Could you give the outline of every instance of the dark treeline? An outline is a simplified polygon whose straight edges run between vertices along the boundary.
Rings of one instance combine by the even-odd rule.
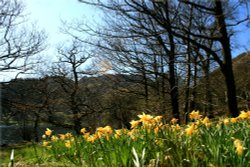
[[[25,79],[16,79],[2,85],[2,112],[1,118],[5,123],[16,122],[20,127],[24,139],[29,140],[33,138],[38,139],[38,130],[40,123],[47,123],[61,127],[67,128],[79,133],[81,127],[87,127],[90,131],[94,131],[97,126],[111,125],[116,128],[130,128],[129,122],[133,119],[135,119],[137,114],[144,112],[154,115],[165,115],[168,121],[172,118],[171,96],[167,91],[163,99],[158,89],[163,88],[159,81],[148,77],[146,85],[141,75],[104,74],[97,76],[80,77],[77,83],[77,88],[75,88],[75,81],[62,76],[47,76],[43,78]],[[205,87],[207,84],[207,78],[203,76],[198,77],[195,90],[196,97],[194,102],[196,110],[200,110],[204,115],[213,116],[227,115],[227,104],[226,87],[223,83],[223,76],[220,70],[216,68],[209,76],[211,96],[210,102],[206,100],[207,93]],[[249,65],[250,61],[249,51],[237,57],[233,62],[234,73],[236,77],[236,83],[237,97],[239,104],[239,110],[250,110],[250,99],[249,95],[250,89],[250,81],[249,77],[250,73]],[[180,114],[182,122],[185,121],[185,106],[186,90],[185,79],[178,77],[180,96],[179,94],[180,108]],[[166,85],[164,85],[166,92],[170,87],[165,79]],[[210,104],[213,111],[206,111]],[[33,126],[33,129],[28,130],[26,126]],[[147,85],[147,94],[144,92]]]
[[[250,88],[249,75],[249,51],[232,60],[232,50],[237,45],[234,41],[237,37],[239,25],[249,27],[249,1],[229,1],[214,0],[210,1],[188,0],[128,0],[79,0],[79,5],[90,5],[102,12],[102,24],[94,25],[88,24],[79,18],[79,22],[63,24],[62,30],[71,37],[72,41],[58,47],[58,59],[50,65],[40,69],[34,67],[40,61],[28,61],[44,49],[45,39],[41,33],[35,32],[24,36],[17,35],[22,33],[8,33],[12,30],[19,30],[12,21],[12,17],[19,17],[22,7],[18,0],[10,0],[0,4],[8,12],[15,12],[11,15],[0,14],[1,22],[0,27],[2,35],[0,49],[0,68],[2,72],[14,69],[23,72],[30,70],[39,77],[31,79],[15,79],[7,83],[2,83],[2,120],[6,122],[15,120],[21,125],[32,122],[35,132],[40,123],[45,122],[71,129],[79,133],[80,128],[84,126],[94,130],[95,127],[110,124],[118,128],[129,128],[129,121],[139,113],[143,112],[155,115],[164,115],[168,118],[175,117],[182,123],[188,122],[187,115],[193,110],[200,110],[205,115],[211,117],[225,114],[236,118],[241,110],[248,110],[250,101],[249,92]],[[15,13],[18,8],[20,13]]]

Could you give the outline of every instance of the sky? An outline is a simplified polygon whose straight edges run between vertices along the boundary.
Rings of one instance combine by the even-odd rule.
[[[45,51],[41,53],[43,56],[50,57],[50,60],[54,60],[53,59],[57,53],[57,49],[56,49],[59,44],[64,42],[71,38],[69,35],[66,35],[61,32],[61,27],[63,26],[62,21],[71,22],[78,20],[82,20],[87,22],[92,21],[97,18],[97,13],[96,8],[78,2],[78,0],[21,0],[25,6],[24,13],[27,16],[27,20],[26,24],[33,24],[40,29],[45,31],[48,37],[46,44],[47,46]],[[16,73],[5,72],[0,74],[0,81],[7,81],[15,77]],[[24,77],[21,74],[20,77]]]
[[[48,34],[48,41],[51,45],[50,49],[49,47],[50,52],[54,52],[52,51],[56,49],[53,46],[63,41],[68,37],[60,32],[60,28],[62,25],[62,20],[69,22],[76,20],[91,21],[99,17],[96,17],[97,9],[88,5],[83,4],[78,2],[78,0],[22,0],[26,5],[26,12],[29,14],[30,22],[35,22],[39,27],[44,29]],[[236,41],[233,43],[238,45],[240,49],[233,48],[232,53],[234,57],[242,52],[247,51],[245,50],[250,50],[250,29],[240,28],[237,38],[232,40]],[[244,44],[246,46],[240,46]]]
[[[95,8],[92,7],[78,2],[78,0],[23,0],[26,6],[26,12],[28,13],[30,22],[35,22],[38,27],[45,30],[45,31],[48,35],[48,41],[51,46],[49,49],[54,49],[54,45],[55,45],[65,40],[70,37],[61,32],[60,27],[62,27],[63,26],[62,21],[73,22],[77,20],[90,21],[96,18],[96,12]]]
[[[97,13],[97,9],[87,5],[78,2],[78,0],[22,0],[26,6],[25,11],[28,15],[29,22],[34,24],[41,29],[44,29],[48,36],[48,41],[47,39],[48,45],[47,50],[42,54],[51,55],[56,55],[56,48],[58,44],[63,42],[70,38],[61,32],[60,27],[62,27],[62,21],[72,22],[77,20],[81,20],[85,22],[89,22],[95,20],[100,21],[100,17],[98,17]],[[247,50],[250,50],[250,29],[243,28],[239,30],[238,36],[234,41],[235,46],[239,46],[240,49],[233,49],[232,52],[233,57]],[[12,76],[7,74],[8,75],[0,75],[0,81],[2,77]]]

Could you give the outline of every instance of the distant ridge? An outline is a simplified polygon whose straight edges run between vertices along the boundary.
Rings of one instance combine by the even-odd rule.
[[[233,64],[237,64],[236,65],[239,63],[250,63],[250,51],[248,51],[243,53],[242,53],[238,55],[238,56],[233,59]]]

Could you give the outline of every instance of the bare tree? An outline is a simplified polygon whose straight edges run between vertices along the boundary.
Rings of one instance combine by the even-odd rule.
[[[60,77],[55,80],[60,86],[60,90],[62,90],[63,99],[62,100],[67,109],[66,113],[70,113],[72,117],[73,128],[78,135],[80,133],[81,125],[82,118],[88,116],[88,115],[98,111],[97,107],[98,105],[98,101],[92,102],[88,100],[88,96],[90,97],[87,86],[86,87],[80,83],[82,78],[89,76],[93,74],[90,69],[87,69],[88,65],[87,61],[91,59],[91,54],[81,43],[74,39],[69,46],[63,46],[58,49],[59,57],[58,61],[53,68],[53,74]]]
[[[190,55],[183,60],[188,64],[190,61],[191,52],[202,53],[200,56],[195,56],[191,59],[204,62],[208,59],[207,64],[206,74],[208,77],[210,59],[217,62],[224,76],[227,87],[227,91],[228,107],[231,114],[235,118],[238,114],[234,77],[232,67],[231,42],[230,41],[231,36],[234,35],[234,27],[245,22],[249,22],[249,18],[248,3],[243,1],[239,2],[215,0],[213,1],[203,1],[189,0],[169,1],[165,0],[161,1],[153,1],[147,0],[143,1],[129,0],[120,1],[112,0],[107,1],[93,0],[79,0],[80,2],[101,8],[108,13],[107,15],[109,26],[100,30],[95,30],[91,27],[83,28],[74,28],[74,30],[81,30],[77,32],[86,32],[90,34],[108,39],[115,39],[119,38],[124,40],[131,39],[141,40],[144,45],[141,45],[141,53],[145,53],[148,57],[152,56],[148,50],[148,45],[145,45],[145,41],[157,41],[164,52],[164,58],[168,63],[164,68],[169,70],[167,75],[169,76],[170,93],[173,115],[178,118],[179,112],[179,96],[176,67],[176,63],[180,63],[178,57],[181,53],[178,53],[180,48],[187,47],[186,53]],[[108,46],[99,44],[95,46],[104,48],[110,51],[119,52],[124,51],[124,47],[106,47]],[[246,17],[237,17],[237,11],[242,10],[243,5],[246,5]],[[210,103],[208,107],[211,111],[211,96],[208,92],[211,90],[207,89],[207,98]],[[195,61],[194,64],[195,74],[197,71],[197,65],[202,64]],[[188,88],[186,94],[186,102],[190,94]],[[190,67],[187,66],[186,72],[190,74]],[[131,50],[126,49],[127,55],[131,54]],[[186,103],[184,108],[186,112],[189,104]],[[111,12],[116,17],[108,17]],[[180,10],[184,7],[188,10]],[[208,19],[200,19],[201,16]],[[196,96],[194,90],[192,95]],[[197,80],[194,80],[195,86]],[[149,42],[152,44],[157,42]]]
[[[212,2],[208,3],[192,1],[180,1],[188,5],[193,6],[195,10],[201,11],[211,18],[210,22],[208,22],[206,28],[204,24],[202,33],[198,31],[194,32],[190,32],[186,29],[182,29],[187,35],[182,35],[175,31],[174,34],[177,37],[188,40],[194,45],[198,47],[206,52],[212,56],[215,61],[219,64],[221,71],[224,76],[227,89],[228,109],[233,117],[238,117],[238,112],[236,94],[235,84],[233,71],[232,66],[232,57],[231,50],[230,37],[233,35],[232,26],[234,26],[250,20],[249,14],[243,18],[239,20],[235,18],[236,12],[242,9],[239,2],[233,3],[235,2],[215,0]],[[205,45],[194,40],[196,37],[207,40],[212,41],[214,46],[216,44],[220,46],[221,50],[220,52],[214,48],[209,47],[209,45]],[[204,34],[204,32],[211,32],[211,30],[215,30],[213,34],[209,33]],[[226,23],[231,21],[231,24]],[[174,27],[177,29],[179,27]],[[248,10],[248,8],[245,9]]]
[[[32,64],[37,63],[35,62],[29,61],[29,58],[40,52],[44,49],[44,42],[46,38],[43,32],[39,32],[35,30],[35,26],[34,28],[29,30],[27,25],[25,25],[24,6],[21,1],[17,0],[0,0],[0,10],[1,8],[0,17],[0,37],[1,35],[0,42],[0,72],[11,71],[16,70],[24,72],[30,69]]]
[[[88,29],[75,28],[75,30],[84,31],[88,33],[92,33],[107,40],[109,45],[93,44],[96,46],[105,49],[109,52],[116,52],[115,57],[124,57],[117,62],[121,63],[122,62],[128,66],[122,69],[129,69],[131,74],[135,71],[140,73],[142,77],[142,83],[146,86],[144,87],[146,100],[148,97],[148,88],[153,77],[155,79],[156,85],[161,86],[162,90],[163,96],[167,93],[169,93],[172,108],[172,112],[175,118],[179,119],[179,92],[176,68],[176,63],[177,59],[176,55],[177,51],[176,42],[175,38],[172,33],[173,29],[168,25],[171,25],[177,13],[171,9],[177,7],[174,3],[170,2],[163,6],[160,4],[154,2],[148,1],[139,2],[134,0],[130,1],[111,1],[107,2],[103,1],[79,1],[81,2],[99,7],[105,10],[107,10],[112,14],[106,18],[108,18],[106,22],[108,26],[100,31],[88,27]],[[165,23],[165,26],[159,26],[159,22]],[[115,60],[114,56],[109,59]],[[116,41],[116,42],[112,43],[108,41]],[[169,84],[164,84],[166,80]],[[111,18],[113,13],[114,19]],[[120,43],[117,46],[117,41]],[[168,98],[163,100],[168,101]],[[160,78],[162,82],[159,82]],[[158,86],[158,92],[160,90]]]

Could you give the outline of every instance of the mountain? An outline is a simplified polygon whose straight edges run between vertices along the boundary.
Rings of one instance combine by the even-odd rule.
[[[250,51],[242,53],[235,58],[233,60],[233,68],[235,80],[237,96],[239,110],[249,110],[250,108]],[[216,108],[222,110],[227,110],[226,107],[227,100],[226,95],[227,92],[226,89],[223,75],[219,69],[217,69],[210,73],[211,90],[212,92],[213,104],[214,108]]]

